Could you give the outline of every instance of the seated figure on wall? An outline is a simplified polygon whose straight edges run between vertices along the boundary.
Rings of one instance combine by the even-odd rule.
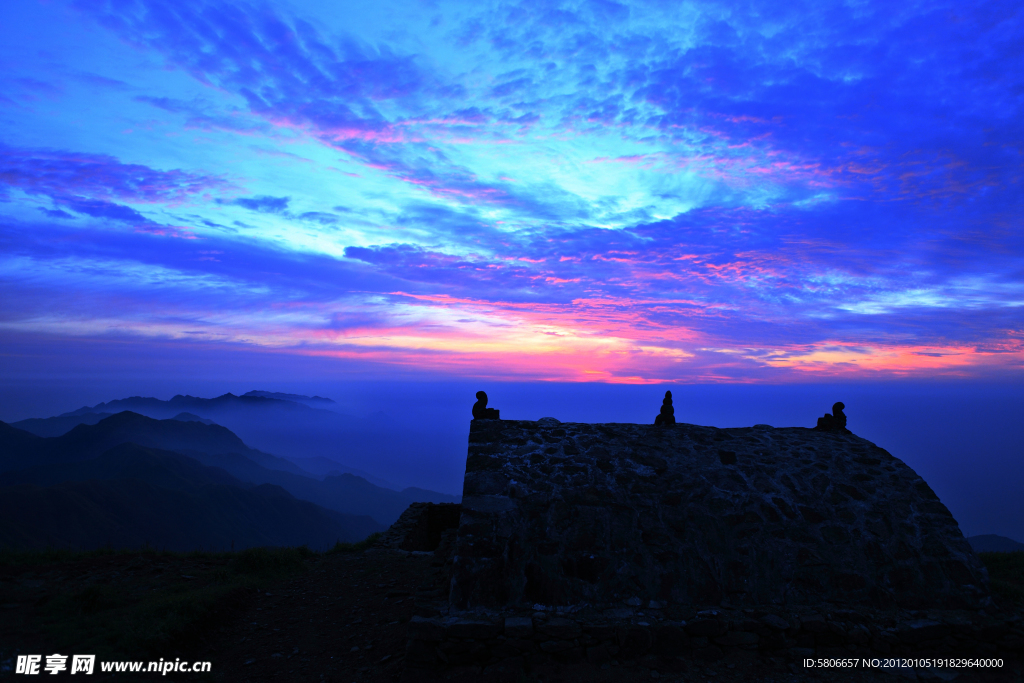
[[[660,412],[655,421],[655,426],[666,426],[676,424],[674,413],[674,408],[672,402],[672,396],[671,391],[666,391],[662,406]]]
[[[487,408],[488,397],[484,391],[478,391],[476,394],[477,400],[472,409],[473,419],[499,419],[499,409]]]
[[[850,433],[846,426],[847,422],[847,418],[844,413],[845,406],[842,402],[838,402],[833,405],[833,414],[826,413],[823,417],[818,418],[816,427],[814,429],[821,431],[841,432]]]

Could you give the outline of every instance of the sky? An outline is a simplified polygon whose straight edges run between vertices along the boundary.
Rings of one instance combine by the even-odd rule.
[[[213,367],[225,356],[267,359],[273,365],[380,377],[471,377],[505,381],[651,383],[774,383],[895,380],[1018,381],[1024,377],[1024,7],[1011,0],[974,2],[425,2],[384,0],[374,3],[19,0],[0,4],[0,344],[5,372],[45,372],[74,358],[83,372],[126,355],[158,361],[170,349]]]

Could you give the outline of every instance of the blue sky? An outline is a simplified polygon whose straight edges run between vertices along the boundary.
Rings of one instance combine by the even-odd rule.
[[[1015,2],[946,3],[482,2],[275,3],[27,0],[0,6],[0,342],[7,355],[44,368],[71,352],[86,366],[124,344],[155,358],[170,345],[200,354],[230,352],[321,359],[324,366],[395,377],[410,373],[496,379],[617,382],[788,382],[940,377],[963,380],[1019,379],[1024,358],[1024,187],[1024,9]],[[51,355],[19,354],[23,348],[51,349]]]

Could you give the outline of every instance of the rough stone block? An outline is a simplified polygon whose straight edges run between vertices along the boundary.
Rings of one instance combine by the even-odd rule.
[[[506,658],[520,655],[519,650],[505,643],[500,643],[489,647],[489,650],[492,657],[499,659],[504,659]]]
[[[1010,627],[1008,623],[995,623],[993,624],[987,624],[977,629],[976,636],[979,640],[986,642],[994,642],[1000,639],[1009,633]]]
[[[529,617],[507,617],[504,621],[504,635],[509,638],[526,639],[532,637],[534,631],[533,624],[533,620]]]
[[[857,645],[865,646],[869,644],[871,639],[871,634],[868,628],[863,625],[854,625],[849,631],[849,637],[850,641]]]
[[[413,616],[408,624],[407,630],[408,638],[412,640],[416,640],[428,642],[439,642],[443,640],[444,631],[442,625],[439,620],[432,618],[426,618],[418,616]]]
[[[447,625],[446,634],[448,638],[483,640],[487,640],[495,637],[501,634],[502,628],[499,624],[481,620],[459,620]]]
[[[458,654],[467,653],[471,650],[473,643],[451,640],[445,640],[437,646],[438,651],[443,653],[449,656]]]
[[[538,649],[537,643],[531,640],[519,639],[508,639],[504,642],[507,646],[512,647],[522,653],[536,652]]]
[[[572,620],[564,618],[552,618],[546,623],[538,627],[537,630],[540,634],[552,639],[572,639],[577,637],[582,633],[582,629],[578,623]]]
[[[648,652],[653,644],[653,630],[650,626],[636,625],[623,625],[617,628],[617,638],[621,657],[630,658],[640,656]]]
[[[736,646],[751,645],[756,646],[760,639],[756,633],[741,631],[730,631],[723,635],[714,639],[715,643],[722,646]]]
[[[688,636],[700,636],[712,638],[722,635],[726,632],[728,627],[726,622],[716,619],[702,619],[688,623],[684,628]]]
[[[672,656],[679,655],[689,647],[689,640],[681,626],[675,625],[661,625],[654,628],[654,641],[653,650],[657,655]]]
[[[627,619],[633,616],[635,610],[628,608],[611,608],[605,610],[603,613],[606,618],[613,619]]]
[[[558,661],[569,664],[574,664],[583,660],[585,656],[585,651],[583,647],[576,646],[557,653],[553,655]]]
[[[586,648],[586,658],[590,663],[599,665],[610,661],[611,657],[608,652],[605,646],[601,645],[594,646]]]
[[[543,652],[551,654],[563,651],[573,647],[572,641],[560,640],[552,640],[539,643],[539,647]]]
[[[811,633],[825,632],[828,627],[824,616],[817,614],[810,614],[800,616],[801,630]]]
[[[950,629],[947,625],[937,621],[929,620],[916,620],[907,624],[897,632],[900,640],[906,643],[917,643],[923,641],[942,638],[950,633]]]
[[[523,679],[524,661],[521,656],[513,656],[489,665],[482,670],[482,680],[494,681],[503,680],[514,681]]]
[[[716,645],[711,644],[706,647],[694,651],[695,658],[707,661],[716,661],[722,658],[724,654],[723,650]]]
[[[816,643],[814,633],[798,633],[795,640],[798,647],[809,648],[813,649]]]
[[[761,637],[758,643],[758,648],[764,650],[777,650],[786,647],[786,637],[782,631],[774,631],[774,630]]]
[[[761,618],[761,622],[770,628],[781,631],[789,630],[790,626],[788,621],[774,614],[768,614]]]
[[[1024,649],[1024,638],[1012,634],[1004,637],[997,642],[998,647],[1002,650],[1013,652],[1018,652]]]
[[[615,638],[615,627],[608,624],[588,624],[583,626],[583,631],[593,638],[599,641],[609,641]]]
[[[434,644],[430,642],[415,640],[408,640],[406,650],[406,661],[411,664],[415,664],[428,665],[436,663],[438,658],[436,653]]]

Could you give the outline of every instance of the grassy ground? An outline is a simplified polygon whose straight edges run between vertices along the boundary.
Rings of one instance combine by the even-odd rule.
[[[323,667],[338,665],[332,656],[346,651],[353,636],[359,645],[380,619],[396,625],[402,620],[381,606],[395,602],[381,597],[395,586],[379,587],[378,604],[352,607],[336,596],[322,616],[315,605],[333,590],[352,594],[344,599],[364,599],[383,578],[359,563],[362,552],[376,541],[374,536],[355,544],[339,544],[322,554],[305,548],[259,548],[230,553],[176,553],[151,550],[73,552],[61,550],[34,552],[0,551],[0,616],[9,622],[0,627],[0,670],[16,652],[94,652],[100,660],[125,659],[138,660],[181,655],[185,657],[231,642],[239,651],[235,668],[242,671],[250,657],[266,657],[275,642],[302,624],[321,630],[327,628],[347,646],[341,650],[328,648]],[[993,593],[1002,606],[1012,609],[1024,608],[1024,552],[979,554],[989,571]],[[332,579],[341,556],[352,558],[353,566]],[[301,633],[294,643],[304,649],[314,636]],[[385,654],[383,635],[379,639],[374,657]],[[295,666],[293,659],[283,650],[282,666]],[[299,606],[300,596],[309,591],[309,605]],[[285,598],[280,586],[295,584]],[[265,643],[255,640],[262,634],[270,639]],[[250,629],[243,634],[234,632],[240,628]]]
[[[1024,607],[1024,552],[997,552],[979,553],[980,558],[988,570],[991,582],[991,589],[997,600],[1016,607]]]
[[[46,641],[57,647],[74,647],[76,652],[91,652],[108,659],[165,656],[172,650],[189,649],[204,641],[210,632],[228,621],[250,597],[279,580],[302,574],[326,556],[362,551],[372,545],[379,533],[355,544],[341,543],[322,554],[304,548],[256,548],[230,553],[191,552],[187,553],[164,552],[151,549],[74,552],[66,550],[26,551],[0,550],[0,600],[7,608],[32,611],[31,620]]]

